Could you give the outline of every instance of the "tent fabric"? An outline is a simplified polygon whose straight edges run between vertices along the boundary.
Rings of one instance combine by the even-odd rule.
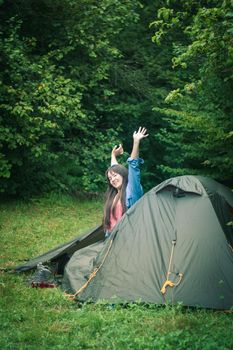
[[[84,248],[73,254],[66,267],[62,285],[62,288],[67,292],[74,293],[80,286],[80,288],[88,281],[89,277],[94,270],[94,268],[96,265],[96,258],[103,248],[104,246],[104,241],[100,241],[90,245]]]
[[[233,233],[232,226],[226,225],[232,220],[233,192],[215,181],[208,178],[188,175],[172,178],[163,182],[149,191],[132,207],[128,210],[107,239],[103,241],[103,231],[101,227],[90,232],[89,241],[81,250],[79,241],[75,249],[73,244],[61,251],[68,253],[71,257],[65,267],[63,286],[65,290],[73,293],[80,289],[88,280],[92,272],[101,267],[94,277],[78,296],[78,300],[85,301],[90,300],[95,301],[103,299],[113,302],[124,301],[135,301],[139,300],[159,304],[181,302],[185,305],[219,309],[231,308],[233,304]],[[167,280],[171,282],[165,289],[164,295],[161,290]],[[56,258],[53,250],[53,259],[56,260],[61,254]],[[113,241],[110,251],[109,245]],[[98,239],[94,238],[97,232]]]

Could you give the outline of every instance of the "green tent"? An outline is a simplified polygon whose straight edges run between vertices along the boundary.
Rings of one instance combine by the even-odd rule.
[[[233,218],[233,192],[215,181],[208,178],[196,176],[180,176],[165,181],[148,192],[132,207],[126,213],[114,229],[110,237],[103,242],[101,226],[97,230],[96,240],[92,239],[93,244],[88,244],[81,248],[76,245],[77,251],[72,250],[72,254],[65,268],[63,286],[65,290],[76,293],[76,298],[83,301],[104,299],[114,302],[139,300],[159,304],[181,302],[185,305],[221,309],[233,307],[233,232],[232,227],[229,223]],[[95,237],[95,229],[90,236]],[[67,246],[66,254],[70,252]]]

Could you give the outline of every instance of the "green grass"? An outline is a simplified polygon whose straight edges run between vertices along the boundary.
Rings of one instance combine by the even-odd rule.
[[[179,305],[162,307],[138,303],[121,305],[112,305],[102,302],[95,304],[86,303],[82,306],[67,300],[60,289],[36,289],[28,287],[26,281],[28,274],[18,274],[0,273],[0,349],[138,349],[186,349],[193,349],[216,350],[233,349],[233,314],[200,309],[192,310]],[[100,223],[102,215],[102,202],[98,200],[81,201],[70,197],[54,195],[25,203],[20,201],[0,203],[1,267],[17,265],[21,259],[29,258],[42,253],[58,244],[67,241]]]

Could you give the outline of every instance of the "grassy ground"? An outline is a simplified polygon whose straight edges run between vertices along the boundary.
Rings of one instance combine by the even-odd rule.
[[[190,310],[179,305],[162,307],[137,303],[123,306],[116,306],[103,303],[78,305],[65,299],[60,289],[39,289],[29,288],[25,282],[27,275],[23,274],[18,275],[6,273],[0,273],[0,349],[98,349],[177,349],[193,349],[216,350],[233,349],[233,314],[206,310]],[[64,196],[51,195],[46,198],[39,199],[26,203],[17,201],[0,203],[1,267],[18,265],[19,260],[40,254],[53,247],[68,240],[97,225],[101,222],[102,204],[99,200],[80,201]]]

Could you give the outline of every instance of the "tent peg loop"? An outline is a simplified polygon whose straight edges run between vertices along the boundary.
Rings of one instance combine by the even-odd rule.
[[[162,294],[165,294],[166,293],[166,289],[168,286],[171,287],[178,286],[180,283],[183,277],[183,274],[181,273],[178,274],[179,278],[179,279],[177,283],[172,282],[172,281],[167,279],[163,285],[160,291],[161,291]],[[170,271],[169,274],[170,276]]]
[[[171,287],[178,286],[180,283],[182,279],[183,275],[182,273],[178,273],[179,279],[177,283],[172,282],[169,278],[171,274],[171,270],[174,254],[174,250],[176,243],[176,239],[172,240],[172,246],[170,258],[169,265],[167,273],[166,280],[163,285],[161,289],[160,290],[162,294],[164,294],[166,293],[166,289],[168,286]]]

